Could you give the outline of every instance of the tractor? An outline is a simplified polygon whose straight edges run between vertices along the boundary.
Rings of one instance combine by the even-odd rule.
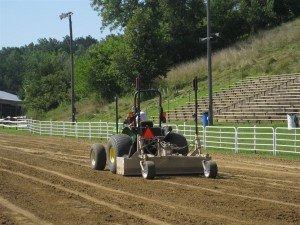
[[[92,145],[90,151],[90,160],[91,168],[95,170],[104,170],[106,165],[112,173],[127,176],[136,176],[140,175],[145,179],[152,179],[156,176],[163,175],[187,175],[198,174],[203,175],[208,178],[216,178],[218,172],[218,168],[216,162],[212,161],[209,154],[202,154],[201,149],[200,141],[198,137],[197,116],[197,79],[192,80],[195,92],[195,115],[196,127],[194,149],[189,152],[189,146],[185,137],[178,133],[173,132],[171,126],[162,126],[162,123],[166,122],[166,114],[163,110],[162,105],[162,97],[160,91],[153,89],[140,89],[140,78],[137,78],[136,85],[136,90],[134,94],[134,100],[132,110],[126,119],[120,133],[118,126],[118,105],[116,100],[116,133],[111,136],[106,147],[102,144],[97,143]],[[141,121],[140,113],[141,93],[154,94],[158,96],[158,125],[155,127],[152,121]]]

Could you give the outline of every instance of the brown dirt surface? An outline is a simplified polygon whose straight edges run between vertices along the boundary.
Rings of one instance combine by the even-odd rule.
[[[37,224],[41,225],[56,224],[83,224],[88,225],[150,224],[243,224],[300,224],[300,161],[268,157],[269,158],[216,153],[212,155],[219,168],[219,176],[215,179],[207,179],[201,176],[165,176],[157,177],[153,180],[145,180],[140,177],[125,177],[113,174],[107,170],[103,171],[96,171],[91,169],[89,163],[89,155],[90,147],[93,142],[66,138],[8,134],[0,133],[0,224],[10,225],[15,224]]]

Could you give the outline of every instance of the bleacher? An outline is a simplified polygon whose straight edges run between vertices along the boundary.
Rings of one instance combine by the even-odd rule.
[[[296,114],[300,112],[300,74],[285,74],[283,75],[262,76],[255,78],[248,78],[243,81],[237,83],[232,87],[227,89],[223,89],[213,96],[214,121],[225,122],[247,122],[262,123],[285,122],[287,119],[287,114],[296,113]],[[189,102],[184,106],[178,106],[173,110],[168,110],[168,122],[181,121],[192,121],[194,112],[194,102]],[[208,97],[198,99],[198,112],[208,112]]]

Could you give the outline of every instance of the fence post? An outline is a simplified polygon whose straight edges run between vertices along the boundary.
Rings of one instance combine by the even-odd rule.
[[[205,151],[206,149],[206,126],[203,126],[203,147]]]
[[[53,133],[52,128],[52,120],[50,120],[50,136],[52,136],[52,131]]]
[[[91,140],[91,122],[89,122],[89,140]]]
[[[274,154],[276,157],[277,151],[277,128],[275,129],[274,140]]]
[[[221,142],[222,144],[222,130],[220,126],[219,131],[219,135],[220,133],[219,140],[219,147],[223,146],[222,145]]]
[[[294,152],[297,152],[297,144],[296,146],[297,142],[297,131],[296,133],[297,129],[298,128],[294,128],[294,144],[295,148],[294,146]]]
[[[175,124],[177,132],[178,134],[179,132],[179,128],[178,124]]]
[[[238,130],[235,126],[234,128],[235,132],[235,153],[239,152],[238,151]]]
[[[239,128],[236,128],[235,142],[236,148],[236,152],[234,153],[238,153],[239,149],[238,148],[238,136]]]
[[[273,155],[276,155],[276,132],[274,128],[272,128],[273,134]]]
[[[34,126],[33,123],[34,125],[34,121],[31,119],[30,125],[29,125],[31,133],[35,134],[34,133],[34,128],[33,130]]]
[[[108,128],[109,130],[108,126],[108,122],[106,122],[106,129],[107,133],[106,131],[107,135],[106,139],[107,138],[108,141],[109,137],[109,132]]]
[[[75,134],[77,140],[78,138],[78,122],[76,122],[75,125]]]
[[[256,153],[256,125],[254,125],[254,147],[253,145],[254,149],[255,155]]]
[[[101,133],[102,135],[102,123],[100,119],[99,126],[99,138],[101,139],[102,138]]]

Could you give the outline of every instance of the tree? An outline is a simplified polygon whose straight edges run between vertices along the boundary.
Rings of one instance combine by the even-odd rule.
[[[155,78],[159,76],[165,76],[168,70],[170,63],[166,53],[166,44],[160,29],[159,28],[159,20],[152,15],[156,12],[153,10],[139,8],[135,10],[134,16],[130,20],[126,28],[125,35],[125,42],[130,50],[129,58],[129,62],[131,66],[132,75],[135,76],[141,75],[143,79],[143,83],[149,87],[152,83]]]
[[[117,93],[119,95],[123,93],[125,88],[124,82],[127,80],[129,75],[126,72],[126,68],[131,65],[127,63],[126,52],[122,36],[111,35],[104,40],[99,43],[100,44],[95,45],[87,51],[87,55],[80,59],[79,67],[77,67],[80,72],[86,75],[88,85],[90,90],[96,92],[101,97],[108,100],[112,100]],[[83,63],[87,61],[87,64]]]
[[[91,5],[95,11],[98,11],[102,18],[102,29],[106,27],[110,27],[113,30],[119,28],[125,28],[127,25],[130,19],[134,14],[136,7],[140,7],[148,0],[144,1],[134,0],[91,0]]]
[[[246,20],[248,24],[251,28],[251,33],[256,33],[259,29],[263,29],[267,27],[273,27],[276,20],[276,15],[274,12],[273,8],[274,4],[274,0],[241,0],[240,7],[241,12],[243,16]]]
[[[70,93],[68,93],[69,88],[69,80],[65,73],[62,71],[54,74],[49,74],[46,76],[42,77],[38,80],[27,84],[26,89],[25,105],[28,110],[34,111],[38,113],[43,113],[55,108],[59,106],[63,102],[69,99]]]
[[[30,56],[28,56],[26,63],[26,71],[23,76],[23,86],[25,94],[25,105],[26,109],[38,112],[46,112],[57,107],[61,103],[66,100],[70,99],[69,94],[70,84],[69,73],[67,69],[66,63],[68,59],[68,55],[63,52],[54,53],[56,52],[46,52],[39,50],[34,51],[36,52],[31,52]]]
[[[126,33],[129,25],[133,23],[136,24],[145,22],[141,20],[137,21],[136,18],[137,16],[141,17],[140,12],[146,13],[145,17],[151,16],[152,24],[156,23],[158,29],[161,37],[165,45],[164,49],[169,60],[173,64],[184,61],[193,59],[197,56],[201,55],[204,49],[203,45],[199,42],[199,38],[205,36],[206,27],[205,29],[204,18],[206,14],[206,9],[204,0],[139,0],[92,0],[91,6],[101,15],[103,28],[108,27],[112,29],[122,29]],[[135,20],[134,22],[130,20]]]
[[[23,74],[25,68],[24,67],[25,62],[24,57],[24,49],[20,48],[3,48],[0,52],[0,90],[9,92],[15,94],[16,94],[20,91],[22,82],[22,72]]]
[[[213,30],[212,33],[216,32],[221,34],[221,38],[218,41],[218,46],[223,47],[228,45],[234,42],[245,35],[247,35],[251,29],[246,19],[243,15],[240,9],[240,0],[213,0],[211,5],[212,19],[211,21]]]
[[[278,24],[289,20],[300,15],[300,1],[298,0],[274,0],[274,12],[276,13],[277,17]]]

